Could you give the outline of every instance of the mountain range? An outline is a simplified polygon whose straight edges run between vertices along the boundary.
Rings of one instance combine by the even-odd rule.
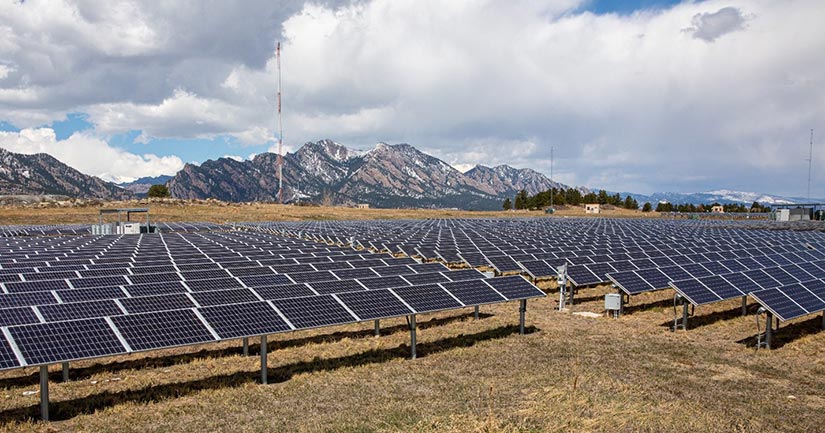
[[[367,151],[350,149],[331,140],[304,143],[297,151],[284,155],[283,173],[284,199],[289,202],[309,202],[340,205],[367,204],[373,207],[427,207],[489,210],[500,209],[502,201],[523,189],[530,195],[553,188],[570,188],[528,168],[518,169],[505,165],[490,167],[479,165],[463,173],[441,160],[425,153],[408,144],[379,144]],[[188,164],[173,176],[146,177],[118,185],[81,173],[46,154],[22,155],[0,149],[0,194],[56,194],[77,197],[92,197],[104,199],[126,199],[144,196],[152,184],[166,184],[173,197],[187,199],[217,199],[236,202],[249,201],[277,201],[278,195],[277,154],[263,153],[244,161],[228,158],[208,160],[200,164]],[[780,204],[805,202],[805,199],[737,191],[718,190],[699,193],[655,193],[650,195],[620,193],[633,196],[639,203],[649,202],[653,204],[664,201],[672,203],[745,203]],[[583,187],[576,187],[585,195],[589,190]]]
[[[352,150],[329,139],[307,143],[293,153],[288,153],[283,157],[284,201],[308,201],[332,204],[368,204],[374,207],[427,207],[475,209],[500,209],[502,201],[522,189],[534,194],[552,187],[568,187],[552,181],[538,172],[528,169],[515,169],[508,166],[488,167],[478,166],[464,174],[443,161],[427,154],[408,144],[390,145],[382,142],[369,151]],[[247,161],[239,161],[228,158],[209,160],[199,165],[188,164],[167,183],[173,197],[200,199],[212,197],[228,201],[273,201],[278,199],[277,154],[262,153]]]

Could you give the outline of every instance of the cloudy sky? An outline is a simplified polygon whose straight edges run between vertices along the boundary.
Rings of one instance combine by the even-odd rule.
[[[272,149],[276,138],[275,95],[276,90],[275,43],[282,40],[285,146],[292,151],[305,142],[329,138],[356,149],[370,149],[378,142],[407,142],[465,171],[476,164],[530,167],[549,174],[551,146],[555,148],[555,178],[569,184],[643,193],[658,191],[692,192],[723,188],[801,196],[806,193],[809,131],[815,129],[813,196],[825,197],[825,3],[821,0],[631,1],[611,0],[438,1],[418,0],[327,1],[210,1],[138,2],[114,0],[2,0],[0,7],[0,147],[19,152],[47,152],[82,171],[114,181],[149,175],[173,174],[186,163],[227,156],[245,157]]]

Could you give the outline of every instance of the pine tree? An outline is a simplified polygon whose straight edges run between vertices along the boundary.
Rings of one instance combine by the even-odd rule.
[[[649,202],[645,202],[642,208],[642,212],[649,212],[652,210],[652,206]]]
[[[512,203],[510,199],[508,198],[506,198],[503,203],[503,209],[506,210],[511,210],[512,208]]]

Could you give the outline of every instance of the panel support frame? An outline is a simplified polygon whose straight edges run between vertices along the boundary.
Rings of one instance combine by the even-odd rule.
[[[39,372],[40,386],[40,409],[41,419],[44,421],[49,421],[49,390],[48,369],[48,365],[42,365]]]

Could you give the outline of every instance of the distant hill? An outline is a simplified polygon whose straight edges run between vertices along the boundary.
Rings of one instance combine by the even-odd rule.
[[[655,206],[658,202],[666,202],[676,204],[709,204],[715,202],[721,204],[737,204],[739,203],[749,205],[756,201],[763,205],[805,203],[810,201],[807,198],[793,197],[787,197],[762,193],[727,190],[716,190],[707,192],[689,193],[658,192],[648,195],[628,193],[620,193],[624,196],[631,194],[641,205],[645,202],[649,202]],[[823,202],[823,199],[812,198],[811,201],[819,203]]]
[[[425,153],[408,144],[391,145],[380,142],[373,150],[361,151],[350,149],[330,140],[322,140],[317,142],[308,142],[295,152],[284,155],[284,198],[289,201],[306,200],[339,204],[367,203],[374,207],[429,207],[489,210],[500,209],[503,200],[523,188],[532,194],[548,189],[552,186],[567,188],[530,169],[521,170],[506,166],[491,168],[479,166],[464,174],[443,161]],[[278,198],[277,154],[263,152],[247,162],[224,158],[207,161],[200,165],[188,164],[168,183],[172,197],[200,199],[212,197],[228,201],[272,201]]]
[[[133,193],[96,177],[83,174],[47,154],[39,154],[27,155],[10,152],[4,149],[0,149],[0,194],[9,195],[32,194],[45,194],[62,195],[81,198],[126,199],[133,197]]]
[[[157,184],[165,184],[174,177],[172,176],[164,175],[153,177],[142,177],[131,182],[120,183],[117,185],[138,195],[142,195],[146,194],[151,186]]]

